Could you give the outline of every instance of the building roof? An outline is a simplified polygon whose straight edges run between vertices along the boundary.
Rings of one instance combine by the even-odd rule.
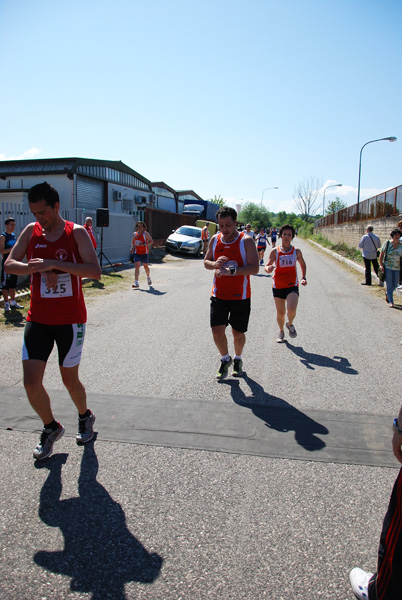
[[[152,188],[158,188],[165,189],[170,192],[174,194],[176,197],[177,193],[176,190],[175,190],[169,186],[169,185],[164,182],[152,182],[151,184]]]
[[[192,190],[179,190],[176,192],[178,196],[189,195],[191,195],[198,199],[203,201],[203,200],[197,193]]]
[[[113,161],[73,157],[71,158],[31,159],[0,161],[0,177],[4,178],[8,176],[34,175],[41,174],[75,174],[80,166],[95,166],[111,168],[131,175],[139,179],[151,187],[151,182],[147,179],[120,161]]]

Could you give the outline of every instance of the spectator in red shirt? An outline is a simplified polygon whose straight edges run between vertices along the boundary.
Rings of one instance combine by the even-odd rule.
[[[86,217],[85,224],[84,226],[88,233],[91,239],[94,249],[98,248],[97,247],[97,244],[92,227],[92,218],[90,217]]]

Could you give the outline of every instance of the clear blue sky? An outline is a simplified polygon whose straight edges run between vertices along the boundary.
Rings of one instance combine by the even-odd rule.
[[[0,159],[74,156],[122,161],[152,181],[164,181],[175,189],[193,189],[205,199],[220,194],[229,203],[252,201],[260,203],[263,189],[278,186],[279,190],[266,190],[263,203],[273,212],[296,210],[292,197],[296,186],[307,177],[317,177],[323,184],[342,183],[343,187],[326,190],[327,202],[338,196],[349,204],[356,202],[360,147],[368,141],[389,136],[399,137],[396,143],[378,142],[363,149],[361,200],[402,183],[402,131],[401,32],[402,3],[398,0],[181,0],[68,0],[0,0],[1,113]]]

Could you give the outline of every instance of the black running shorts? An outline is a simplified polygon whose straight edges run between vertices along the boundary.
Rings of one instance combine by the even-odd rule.
[[[65,367],[72,367],[76,366],[80,363],[85,333],[85,324],[59,325],[47,325],[29,321],[25,325],[22,355],[22,360],[39,360],[47,362],[55,342],[57,346],[59,357],[59,365]]]
[[[288,295],[291,293],[295,293],[299,296],[299,290],[298,286],[292,286],[294,287],[284,288],[272,288],[274,298],[279,298],[284,299],[286,300]]]
[[[250,298],[242,300],[223,300],[215,297],[211,297],[210,321],[211,327],[231,324],[229,325],[236,331],[244,333],[247,331],[249,318],[250,314],[251,304]]]

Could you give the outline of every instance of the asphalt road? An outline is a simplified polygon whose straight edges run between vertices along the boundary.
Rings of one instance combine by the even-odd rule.
[[[55,354],[49,361],[45,382],[66,432],[53,457],[38,467],[30,458],[40,425],[24,398],[20,363],[22,328],[1,335],[3,348],[7,348],[0,377],[3,409],[0,434],[3,483],[0,493],[2,561],[0,575],[0,597],[62,599],[231,599],[351,599],[347,573],[354,565],[375,570],[378,538],[397,466],[390,451],[391,419],[399,409],[400,328],[401,316],[359,283],[361,278],[298,238],[308,266],[308,287],[301,289],[296,326],[299,336],[280,345],[274,342],[277,330],[270,278],[262,271],[252,278],[252,311],[244,356],[245,378],[218,383],[214,380],[219,360],[209,329],[209,300],[212,276],[198,260],[175,260],[152,266],[152,289],[141,276],[141,290],[124,289],[88,302],[88,323],[81,372],[97,422],[98,440],[84,450],[74,444],[75,417],[60,381]]]

